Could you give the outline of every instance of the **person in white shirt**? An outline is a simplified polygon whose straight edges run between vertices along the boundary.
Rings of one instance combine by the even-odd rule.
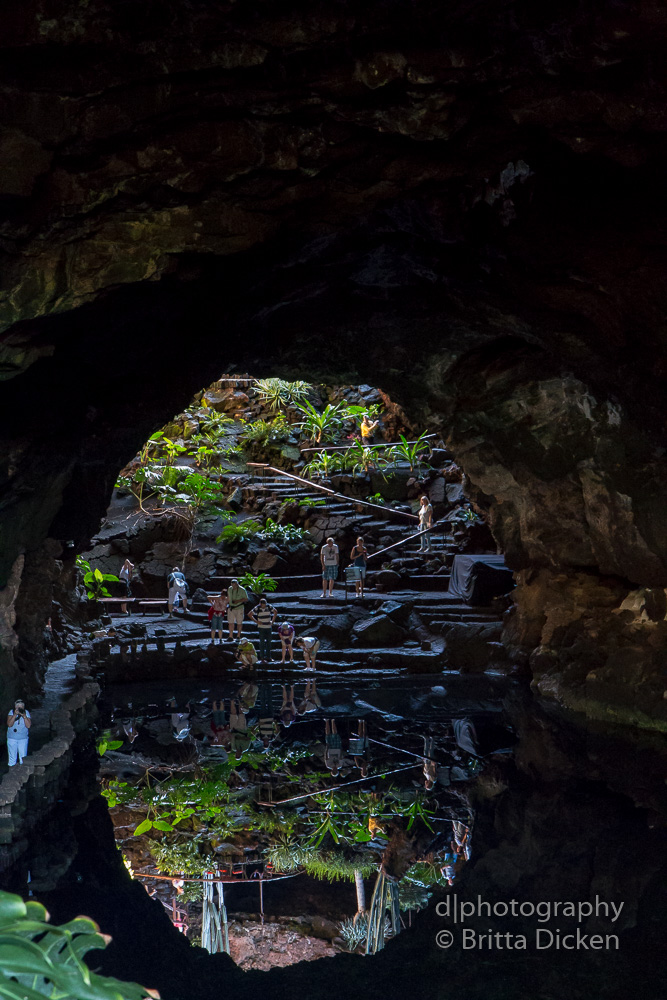
[[[14,704],[14,708],[8,713],[7,720],[8,731],[7,736],[8,761],[10,768],[18,762],[23,764],[23,759],[27,756],[29,732],[31,725],[31,718],[22,699],[17,699]]]
[[[316,656],[321,642],[315,637],[304,636],[296,639],[294,644],[303,650],[306,669],[315,669],[316,665]]]
[[[324,545],[322,546],[320,555],[322,568],[322,598],[327,598],[327,585],[328,587],[328,596],[332,598],[334,586],[334,583],[338,576],[339,564],[339,551],[338,547],[335,543],[333,537],[329,537]]]
[[[184,573],[174,566],[168,577],[167,581],[169,589],[168,596],[168,607],[169,615],[173,616],[174,605],[179,597],[182,599],[184,612],[187,612],[187,585]]]

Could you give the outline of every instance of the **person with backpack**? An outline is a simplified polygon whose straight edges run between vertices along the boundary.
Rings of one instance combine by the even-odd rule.
[[[187,611],[187,584],[184,573],[174,566],[168,577],[167,581],[169,589],[168,596],[168,608],[169,616],[173,618],[174,605],[178,598],[182,599],[184,612]]]
[[[232,642],[234,638],[234,626],[236,626],[238,640],[241,640],[244,615],[244,606],[249,600],[247,592],[239,583],[237,579],[232,579],[227,592],[228,603],[227,612],[227,617],[229,628],[229,638]]]

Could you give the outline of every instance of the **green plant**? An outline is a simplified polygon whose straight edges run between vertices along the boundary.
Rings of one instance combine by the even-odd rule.
[[[259,533],[263,539],[273,541],[286,543],[300,541],[309,536],[305,529],[289,524],[279,524],[272,519],[268,518],[265,525]]]
[[[173,440],[165,436],[163,436],[160,443],[163,447],[165,458],[165,463],[168,465],[173,465],[177,456],[184,454],[188,450],[186,445],[178,441]]]
[[[157,995],[135,983],[122,982],[112,978],[98,975],[90,970],[82,959],[91,949],[105,949],[111,938],[100,933],[98,925],[86,917],[77,917],[65,924],[58,926],[50,926],[48,911],[40,904],[31,900],[25,902],[17,895],[0,891],[0,996],[14,1000],[40,1000],[43,996],[57,1000],[140,1000],[150,994]]]
[[[340,434],[344,420],[345,405],[341,403],[328,404],[322,412],[318,411],[309,401],[302,404],[298,404],[296,408],[303,414],[303,418],[299,421],[299,426],[303,434],[318,444],[336,440]]]
[[[247,520],[240,523],[232,523],[225,525],[222,532],[216,539],[217,544],[223,543],[236,548],[243,541],[245,541],[257,534],[261,530],[262,526],[257,522],[252,520]]]
[[[109,750],[118,750],[123,744],[123,740],[112,740],[110,731],[106,731],[96,740],[96,746],[98,754],[102,756]]]
[[[267,421],[260,419],[248,424],[242,433],[241,440],[245,445],[256,442],[262,446],[270,444],[281,444],[288,440],[292,432],[289,425],[282,414],[272,421]]]
[[[265,573],[252,574],[251,572],[247,572],[239,581],[240,585],[255,594],[261,594],[265,592],[273,592],[277,590],[278,586],[278,582],[269,575]]]
[[[76,563],[77,567],[83,572],[83,582],[86,589],[86,595],[89,600],[99,600],[106,597],[110,597],[111,595],[105,584],[111,582],[119,582],[119,578],[113,574],[104,574],[98,569],[92,570],[90,564],[82,556],[77,556]]]
[[[483,523],[483,518],[469,507],[466,508],[460,508],[448,517],[451,522],[457,522],[466,525],[470,525],[479,523]]]
[[[327,478],[335,472],[343,471],[345,467],[345,458],[344,454],[327,452],[322,451],[316,454],[307,465],[303,468],[303,474],[305,478]]]
[[[106,787],[101,788],[101,794],[106,800],[109,808],[113,808],[119,805],[124,805],[136,799],[137,795],[136,789],[127,782],[123,782],[116,779],[111,779]]]
[[[276,413],[280,410],[304,402],[311,390],[310,384],[302,380],[291,382],[278,378],[255,379],[254,385],[262,403],[271,413]]]
[[[395,462],[401,460],[408,463],[411,471],[414,471],[422,466],[426,466],[429,464],[423,461],[423,456],[426,452],[430,452],[430,447],[427,437],[426,432],[423,432],[414,444],[410,444],[403,434],[399,435],[401,441],[385,451],[388,452],[387,458]]]
[[[366,497],[367,502],[385,506],[386,505],[386,501],[380,492]]]

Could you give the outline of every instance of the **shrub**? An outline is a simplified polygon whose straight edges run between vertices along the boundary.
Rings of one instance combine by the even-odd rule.
[[[261,525],[257,522],[250,519],[240,523],[232,523],[225,525],[221,533],[216,539],[217,544],[225,543],[229,545],[238,546],[239,543],[248,539],[256,535],[261,529]]]
[[[276,580],[266,573],[260,573],[256,575],[249,572],[239,579],[240,585],[255,594],[261,594],[265,592],[273,592],[277,590],[278,584]]]
[[[345,417],[345,407],[343,403],[333,404],[328,404],[322,412],[318,411],[311,403],[307,402],[296,407],[303,414],[303,418],[299,421],[299,426],[303,434],[318,444],[334,441],[339,437]]]
[[[300,403],[306,399],[311,389],[310,383],[302,380],[291,382],[279,378],[255,379],[255,387],[261,402],[271,413],[276,413],[283,409]]]
[[[272,519],[268,518],[265,525],[260,534],[263,539],[273,541],[286,543],[300,541],[307,537],[307,533],[305,529],[289,524],[282,525],[276,522]]]

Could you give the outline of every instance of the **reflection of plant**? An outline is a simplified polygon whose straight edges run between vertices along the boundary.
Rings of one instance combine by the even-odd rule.
[[[432,895],[426,888],[413,881],[404,878],[399,883],[399,904],[401,911],[414,910],[419,910],[424,908],[428,905],[428,901]]]
[[[436,813],[435,808],[429,808],[426,798],[423,794],[416,794],[414,798],[407,804],[402,807],[398,803],[397,807],[403,816],[409,817],[407,828],[408,832],[417,818],[420,819],[429,829],[434,830],[429,821]]]
[[[274,592],[278,587],[278,582],[269,575],[264,573],[253,574],[249,572],[239,579],[240,585],[249,590],[254,594],[261,594],[265,592]]]
[[[430,862],[417,862],[410,867],[404,878],[415,883],[419,886],[426,887],[432,887],[436,885],[446,885],[447,881],[440,871],[440,867],[434,863]]]
[[[359,914],[357,918],[346,918],[340,922],[340,935],[343,939],[351,952],[355,951],[357,947],[365,941],[367,936],[368,924],[367,917]]]
[[[83,572],[83,582],[86,589],[86,595],[89,600],[98,600],[111,596],[110,591],[106,588],[105,583],[112,582],[119,582],[119,578],[113,574],[102,573],[99,569],[92,570],[90,564],[82,556],[77,556],[76,563],[77,567]]]
[[[304,435],[319,444],[329,441],[335,441],[339,435],[343,425],[345,408],[344,404],[328,404],[323,411],[318,411],[311,403],[307,402],[296,407],[303,414],[303,418],[299,421],[299,426]]]
[[[278,378],[255,379],[254,384],[261,401],[271,412],[275,413],[284,408],[300,403],[306,399],[311,387],[308,382],[301,380],[291,382]]]
[[[101,793],[106,800],[109,808],[113,808],[118,805],[123,805],[127,804],[135,799],[137,795],[136,789],[127,782],[122,782],[116,779],[111,779],[106,787],[102,788]]]
[[[32,900],[25,902],[17,895],[0,891],[0,995],[11,1000],[37,1000],[41,997],[57,998],[57,1000],[140,1000],[148,995],[149,991],[135,983],[121,982],[112,978],[100,976],[90,970],[82,959],[91,949],[105,949],[110,939],[100,933],[98,925],[86,917],[77,917],[65,924],[58,926],[49,925],[49,914],[42,905]]]

